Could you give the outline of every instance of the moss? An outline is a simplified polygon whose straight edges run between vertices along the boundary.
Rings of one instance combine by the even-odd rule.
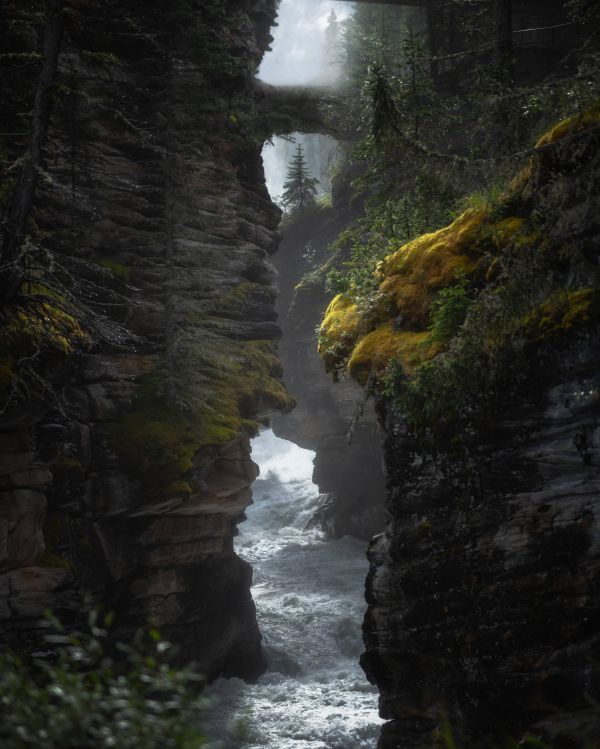
[[[59,568],[74,572],[75,568],[73,563],[58,553],[57,548],[61,542],[62,534],[63,520],[60,514],[52,512],[48,512],[44,525],[43,532],[45,547],[44,554],[38,563],[40,567]]]
[[[361,384],[366,384],[370,374],[376,375],[381,374],[392,360],[400,360],[407,372],[411,373],[440,350],[440,346],[431,341],[430,335],[426,332],[410,332],[394,330],[393,323],[389,322],[379,327],[362,338],[354,349],[348,363],[349,374]]]
[[[212,371],[207,368],[208,375],[204,383],[203,401],[193,410],[180,411],[166,407],[155,378],[149,378],[143,386],[131,412],[125,415],[109,428],[109,438],[127,469],[138,478],[149,496],[167,496],[192,493],[193,488],[186,476],[193,468],[196,454],[204,447],[224,444],[243,432],[254,433],[259,429],[254,414],[272,409],[289,409],[294,403],[278,379],[281,374],[281,364],[274,354],[270,342],[264,340],[228,343],[220,339],[220,360],[211,360]]]
[[[541,339],[561,331],[567,331],[577,325],[585,324],[598,317],[598,302],[597,295],[591,287],[576,290],[556,292],[529,314],[525,321],[524,326],[531,338]]]
[[[424,235],[402,246],[379,263],[376,271],[380,295],[374,312],[363,313],[345,295],[337,295],[328,307],[320,329],[319,350],[329,370],[340,371],[347,365],[349,373],[361,381],[366,380],[372,365],[376,373],[381,373],[392,358],[400,358],[411,372],[440,351],[443,346],[428,336],[432,310],[440,291],[454,285],[458,276],[467,278],[481,275],[488,256],[500,253],[503,247],[519,242],[524,229],[524,220],[514,216],[496,218],[486,209],[470,209],[457,218],[451,225],[433,233]],[[375,352],[378,345],[381,349],[380,353]]]
[[[179,496],[190,496],[193,492],[192,486],[188,482],[182,481],[176,481],[166,487],[165,492],[167,494],[174,497]]]
[[[335,371],[343,365],[350,354],[356,341],[361,320],[361,316],[356,304],[342,294],[338,294],[328,306],[319,331],[319,342],[318,349],[328,369]]]
[[[125,264],[109,259],[102,259],[97,261],[97,265],[108,271],[116,278],[127,283],[131,280],[133,269]]]
[[[467,211],[456,219],[451,225],[433,233],[424,235],[403,246],[383,260],[378,269],[381,292],[392,299],[405,327],[425,330],[429,321],[429,309],[437,291],[451,284],[458,274],[472,275],[480,264],[487,245],[483,240],[489,238],[493,225],[489,223],[487,210],[480,209]],[[507,227],[501,227],[502,234],[507,235]]]
[[[83,468],[81,463],[78,459],[65,455],[60,455],[51,463],[51,470],[56,481],[67,478],[75,474],[83,475]]]
[[[14,362],[11,356],[4,361],[5,362],[0,362],[0,392],[4,392],[10,385],[15,375],[14,368]]]
[[[13,383],[19,389],[23,383],[21,365],[44,356],[66,358],[78,349],[89,348],[90,338],[81,326],[78,320],[63,307],[63,300],[41,286],[28,288],[27,305],[8,307],[0,315],[0,393],[6,393]],[[44,391],[37,387],[42,384],[42,380],[34,377],[32,381],[23,386],[27,397],[42,395]]]
[[[18,355],[27,355],[39,348],[56,353],[67,355],[71,354],[77,346],[89,344],[89,338],[75,318],[59,306],[49,301],[35,303],[35,308],[9,310],[4,320],[0,337],[0,345]]]
[[[319,350],[328,368],[337,372],[347,369],[351,376],[364,383],[373,371],[378,378],[390,361],[398,361],[407,375],[414,375],[421,365],[435,357],[461,335],[461,325],[454,326],[450,334],[436,343],[429,333],[442,293],[456,285],[457,276],[469,283],[469,301],[475,300],[486,284],[507,285],[501,274],[517,256],[526,264],[529,252],[537,257],[537,262],[550,263],[552,258],[565,257],[564,248],[551,246],[550,238],[543,236],[538,226],[539,220],[531,206],[532,189],[539,177],[534,157],[528,164],[494,203],[468,209],[447,227],[422,236],[397,248],[378,264],[375,274],[379,290],[375,309],[362,312],[344,296],[337,296],[329,306],[320,329]],[[503,312],[506,331],[523,331],[527,339],[536,340],[593,319],[592,305],[595,298],[591,289],[570,290],[564,287],[520,321],[517,307],[510,306]],[[594,126],[600,122],[600,103],[584,113],[561,122],[538,141],[538,148]],[[504,333],[496,340],[485,336],[480,345],[496,350],[507,342]],[[551,167],[569,172],[573,166],[562,162]]]
[[[584,112],[563,120],[542,136],[536,144],[536,148],[541,148],[556,142],[564,138],[600,125],[600,102],[598,102]]]
[[[132,474],[140,478],[144,486],[153,494],[155,490],[160,492],[166,487],[180,480],[182,476],[192,469],[194,456],[201,444],[201,435],[198,425],[187,417],[167,409],[163,404],[147,401],[137,405],[134,411],[124,416],[108,429],[112,444],[117,449],[121,459]]]
[[[264,289],[264,286],[247,281],[243,281],[235,286],[217,300],[217,306],[220,308],[227,308],[233,306],[238,306],[246,302],[254,290],[259,288]]]
[[[584,132],[600,125],[600,101],[583,112],[563,120],[541,136],[535,145],[535,149],[543,149],[573,135]],[[514,200],[526,201],[531,199],[539,187],[538,182],[541,153],[539,155],[531,157],[511,182],[505,197],[505,201]]]
[[[38,563],[39,567],[62,569],[64,569],[72,573],[75,573],[75,566],[73,562],[54,552],[46,550]]]

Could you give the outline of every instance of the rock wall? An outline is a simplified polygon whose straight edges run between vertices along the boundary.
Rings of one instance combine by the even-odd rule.
[[[372,401],[365,402],[364,390],[349,379],[336,384],[326,372],[317,349],[317,329],[327,304],[327,295],[322,274],[315,275],[315,269],[320,268],[330,256],[328,247],[349,222],[349,211],[342,196],[337,196],[333,208],[319,208],[283,227],[283,238],[274,262],[279,274],[279,322],[283,331],[280,353],[284,369],[286,387],[296,400],[296,408],[291,412],[277,416],[273,421],[274,432],[280,436],[316,452],[313,479],[320,489],[321,499],[313,521],[333,538],[348,534],[367,539],[382,528],[385,481],[381,453],[381,438]]]
[[[494,426],[497,436],[486,493],[474,500],[430,474],[415,481],[408,479],[414,447],[403,422],[383,405],[388,436],[384,449],[390,476],[386,530],[372,541],[369,550],[371,567],[367,583],[368,611],[364,626],[366,649],[362,662],[369,678],[379,686],[381,716],[388,719],[379,745],[384,749],[427,746],[445,714],[461,745],[476,747],[528,732],[556,746],[584,747],[599,736],[600,642],[600,564],[599,506],[600,488],[600,409],[597,341],[580,341],[564,352],[563,370],[555,373],[538,407],[524,411],[520,403],[507,404],[505,421]],[[584,459],[573,442],[585,434],[589,451]]]
[[[387,381],[386,396],[380,388],[379,411],[387,433],[384,449],[388,478],[385,530],[370,544],[363,666],[370,680],[379,687],[381,716],[386,718],[380,749],[429,746],[446,721],[459,746],[488,747],[531,734],[554,747],[590,747],[600,734],[600,375],[598,368],[598,259],[599,239],[598,105],[560,123],[539,140],[531,157],[493,208],[463,214],[448,227],[405,244],[379,264],[380,307],[366,314],[342,294],[331,303],[322,326],[322,352],[329,366],[345,366],[361,382],[371,373]],[[455,268],[462,267],[470,295],[461,321],[443,337],[434,332],[444,319],[432,301],[461,290]]]
[[[276,324],[274,272],[268,256],[277,249],[279,212],[269,199],[259,156],[266,128],[256,116],[252,77],[269,42],[275,8],[270,0],[164,6],[130,1],[111,11],[93,2],[67,3],[67,35],[61,52],[45,160],[46,177],[38,186],[32,231],[56,264],[63,263],[72,277],[78,304],[86,309],[97,331],[105,318],[107,336],[94,336],[86,351],[67,342],[62,357],[53,352],[44,359],[43,377],[53,385],[53,398],[37,398],[4,410],[0,418],[0,643],[27,649],[39,643],[40,618],[47,607],[69,623],[92,604],[116,611],[118,632],[122,637],[151,618],[208,677],[221,673],[253,678],[265,667],[250,589],[251,568],[234,554],[232,538],[248,504],[256,468],[250,458],[249,438],[261,417],[292,404],[280,383],[281,369],[271,346],[280,333]],[[9,3],[2,12],[16,23],[2,27],[6,49],[31,50],[38,36],[18,31],[28,9]],[[18,157],[20,142],[13,142],[8,151]]]

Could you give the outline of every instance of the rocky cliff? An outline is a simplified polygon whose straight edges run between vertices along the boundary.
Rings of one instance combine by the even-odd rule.
[[[397,248],[378,266],[379,307],[366,313],[343,295],[333,300],[321,325],[320,350],[330,368],[379,383],[378,408],[386,430],[385,457],[389,480],[385,530],[370,543],[363,667],[379,689],[381,714],[387,720],[380,743],[382,749],[428,746],[438,734],[453,731],[458,745],[487,747],[528,732],[557,746],[582,747],[600,734],[600,612],[599,581],[600,413],[598,361],[598,108],[593,109],[561,123],[539,141],[528,162],[497,202],[464,213],[451,226]]]
[[[47,607],[69,622],[87,602],[115,610],[123,634],[151,619],[209,676],[219,673],[253,677],[264,667],[250,590],[251,569],[234,554],[232,539],[248,505],[256,469],[250,458],[249,439],[261,418],[292,403],[280,383],[281,368],[271,345],[277,337],[274,273],[268,256],[277,249],[279,212],[268,197],[259,153],[267,131],[257,112],[252,78],[268,42],[276,4],[270,0],[193,1],[169,4],[126,2],[112,8],[90,0],[26,7],[19,3],[3,3],[2,39],[5,73],[24,64],[27,74],[1,79],[6,120],[16,137],[2,136],[4,210],[9,216],[18,190],[11,177],[18,169],[31,123],[21,113],[37,89],[50,104],[42,159],[39,164],[18,291],[3,308],[2,379],[4,406],[0,419],[0,642],[30,648],[38,642],[40,618]],[[57,23],[62,24],[55,75],[40,88],[39,45],[48,42]]]
[[[274,262],[279,274],[279,322],[283,331],[280,354],[284,368],[286,387],[296,400],[296,409],[273,419],[273,427],[277,434],[315,452],[313,479],[320,489],[321,497],[313,522],[333,537],[350,534],[367,540],[382,527],[385,480],[381,455],[381,441],[372,402],[365,402],[364,389],[347,379],[339,383],[332,382],[317,351],[317,328],[327,304],[323,267],[331,257],[329,246],[350,221],[351,210],[343,195],[334,194],[334,207],[319,206],[285,224],[282,229],[283,238]]]

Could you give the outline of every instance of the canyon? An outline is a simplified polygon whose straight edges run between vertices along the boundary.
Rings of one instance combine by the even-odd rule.
[[[263,644],[251,590],[253,571],[243,551],[262,574],[274,560],[260,557],[262,522],[273,546],[283,533],[292,570],[302,565],[296,544],[320,560],[310,576],[324,586],[329,558],[334,588],[348,569],[364,574],[356,549],[369,545],[362,667],[379,694],[383,725],[379,749],[427,747],[451,726],[460,745],[478,747],[529,733],[557,746],[582,747],[600,736],[600,470],[600,376],[598,372],[598,107],[565,120],[537,143],[525,168],[513,174],[494,210],[474,208],[438,233],[419,237],[385,258],[376,276],[387,302],[366,315],[342,294],[333,300],[318,271],[329,260],[331,243],[365,209],[344,170],[333,180],[332,201],[285,223],[266,186],[261,154],[265,140],[298,132],[343,135],[332,113],[335,97],[317,87],[272,87],[255,78],[277,17],[276,0],[175,3],[171,9],[131,0],[109,7],[91,0],[45,3],[61,16],[48,15],[44,26],[16,1],[0,8],[0,37],[7,67],[24,60],[25,73],[0,79],[8,133],[0,141],[0,154],[10,176],[0,198],[4,217],[32,190],[21,254],[1,268],[17,268],[18,291],[5,301],[0,342],[0,383],[6,404],[0,414],[0,647],[34,654],[44,648],[49,608],[69,629],[78,627],[91,607],[116,612],[114,637],[125,639],[151,621],[210,682],[222,676],[255,682],[271,667],[268,680],[297,675],[285,652]],[[453,285],[457,266],[485,293],[502,275],[506,255],[545,244],[563,248],[550,268],[559,297],[538,298],[525,310],[507,391],[483,393],[485,424],[468,422],[459,440],[432,447],[383,379],[391,359],[403,360],[408,372],[453,350],[423,345],[435,294]],[[314,453],[313,487],[278,486],[269,474],[256,485],[257,514],[241,529],[259,471],[252,459],[252,440],[264,427]],[[369,685],[357,687],[367,724],[361,746],[369,746],[377,727],[370,711]],[[357,582],[340,583],[339,608],[357,609]],[[315,640],[320,635],[308,614],[314,590],[293,601]],[[537,77],[534,43],[523,47],[517,64]],[[346,733],[340,721],[326,746],[362,735],[357,723]],[[38,135],[22,135],[24,107],[38,115]],[[449,64],[433,71],[449,87],[462,70]],[[39,70],[35,41],[58,45]],[[268,503],[294,512],[281,527],[273,523]],[[461,55],[457,41],[439,37],[438,54]],[[517,3],[519,26],[532,16],[535,3]],[[453,408],[454,391],[441,389],[442,418]],[[267,627],[279,613],[264,594]],[[260,682],[250,694],[264,701],[270,683]],[[358,659],[355,636],[349,634],[347,658]],[[346,688],[342,677],[322,694]],[[39,107],[39,90],[51,104]]]

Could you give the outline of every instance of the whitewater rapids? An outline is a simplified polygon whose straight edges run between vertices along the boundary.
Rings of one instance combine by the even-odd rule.
[[[311,480],[314,454],[278,438],[268,429],[253,441],[253,460],[260,466],[261,474],[253,487],[254,504],[247,510],[247,521],[241,525],[236,545],[237,553],[251,564],[254,570],[253,596],[256,603],[258,620],[270,669],[254,686],[237,679],[219,680],[209,689],[209,705],[204,728],[210,739],[207,749],[374,749],[382,721],[378,718],[376,690],[368,684],[358,662],[362,648],[361,623],[365,608],[363,592],[367,566],[364,542],[351,538],[327,541],[320,532],[303,530],[317,502],[318,490]]]

